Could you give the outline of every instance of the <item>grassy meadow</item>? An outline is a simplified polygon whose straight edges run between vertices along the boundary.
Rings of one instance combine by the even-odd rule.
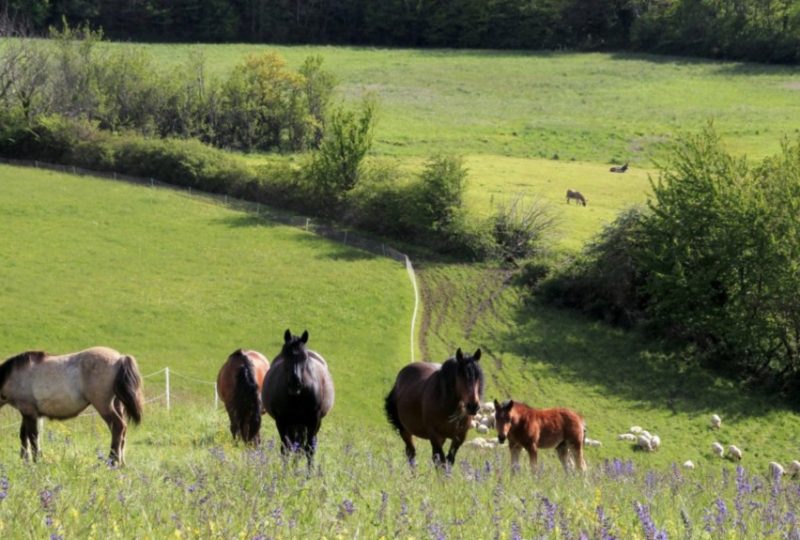
[[[767,473],[767,462],[800,459],[800,416],[773,399],[704,372],[664,344],[565,312],[526,303],[510,272],[490,267],[416,261],[424,308],[418,323],[418,357],[440,362],[457,348],[483,348],[487,399],[512,397],[536,406],[572,406],[585,414],[589,434],[603,446],[586,450],[590,471],[585,477],[563,476],[552,451],[542,451],[540,472],[510,475],[507,451],[463,449],[449,475],[431,469],[427,441],[418,442],[419,466],[411,471],[404,462],[401,440],[383,419],[382,400],[400,366],[408,361],[413,292],[403,265],[180,192],[0,165],[0,340],[4,357],[35,347],[61,353],[103,343],[136,356],[143,375],[170,366],[173,409],[163,407],[163,373],[144,380],[149,403],[142,426],[129,430],[128,467],[111,471],[100,457],[108,452],[109,432],[95,416],[44,424],[42,463],[27,466],[18,459],[17,411],[0,409],[0,536],[15,538],[582,538],[723,538],[798,538],[798,482],[788,476],[776,484]],[[796,69],[633,55],[395,50],[319,47],[144,45],[166,69],[178,66],[193,51],[202,50],[211,75],[222,75],[250,52],[277,50],[295,67],[309,54],[320,54],[339,81],[338,96],[350,102],[371,91],[381,100],[374,155],[415,171],[434,153],[460,153],[471,173],[466,203],[483,216],[516,194],[544,198],[558,211],[557,247],[574,252],[625,206],[645,202],[655,161],[678,131],[698,129],[711,118],[731,150],[756,158],[775,152],[783,135],[794,136],[799,110]],[[279,459],[272,420],[265,418],[263,447],[248,450],[231,442],[223,410],[214,408],[211,384],[227,354],[240,346],[276,355],[286,327],[310,332],[310,345],[329,360],[337,390],[337,403],[321,431],[317,468],[311,473]],[[662,436],[663,447],[656,453],[638,452],[615,437],[635,424]],[[711,442],[738,445],[745,452],[741,467],[710,453]],[[586,208],[564,204],[565,189],[580,189],[590,202]],[[624,175],[608,173],[609,163],[629,160],[632,168]],[[711,412],[724,417],[719,433],[707,428]],[[296,157],[250,155],[251,162]],[[688,458],[698,466],[694,471],[679,468]]]

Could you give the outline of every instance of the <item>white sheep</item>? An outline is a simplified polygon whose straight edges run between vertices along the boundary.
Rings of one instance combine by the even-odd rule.
[[[632,426],[629,430],[630,433],[637,435],[643,432],[644,431],[642,427],[638,426]]]
[[[602,446],[602,445],[601,441],[589,438],[586,438],[584,442],[585,446],[590,447],[598,447]]]
[[[794,461],[791,461],[787,468],[787,474],[794,476],[800,474],[800,461],[796,460],[792,460]]]
[[[495,407],[493,402],[491,401],[486,401],[488,402],[483,403],[480,408],[481,412],[482,412],[493,415],[495,412]]]
[[[661,440],[659,436],[654,434],[651,438],[650,441],[650,445],[652,450],[654,450],[658,449],[661,445]]]
[[[711,446],[712,452],[720,457],[723,457],[724,453],[724,447],[718,442],[713,442]]]
[[[785,475],[784,467],[778,463],[773,461],[769,463],[769,472],[771,479],[776,477]]]
[[[742,452],[739,448],[734,445],[729,445],[728,450],[728,457],[735,460],[741,460],[742,458]]]
[[[485,434],[489,432],[489,428],[484,424],[480,424],[476,427],[476,431],[481,434]]]
[[[720,416],[716,414],[712,414],[710,422],[710,427],[713,429],[720,429],[721,425],[721,418]]]
[[[688,460],[683,463],[683,467],[686,469],[695,469],[695,464],[690,460]]]
[[[634,442],[637,440],[637,436],[632,433],[624,433],[617,436],[617,440],[620,440]]]
[[[471,447],[482,448],[485,443],[486,442],[484,438],[480,437],[477,437],[470,440],[466,443],[465,442],[465,446]]]
[[[649,452],[653,450],[651,438],[647,437],[643,435],[639,435],[637,442],[637,444],[641,449]]]

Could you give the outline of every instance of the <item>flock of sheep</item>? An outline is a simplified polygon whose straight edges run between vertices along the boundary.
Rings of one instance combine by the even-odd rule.
[[[661,439],[659,435],[650,432],[639,426],[632,426],[628,431],[617,436],[617,440],[632,442],[635,449],[647,452],[655,452],[661,445]],[[493,402],[487,402],[482,405],[472,421],[471,426],[478,434],[485,435],[491,433],[495,426],[495,408]],[[773,461],[768,464],[768,470],[770,477],[774,478],[785,475],[800,476],[800,461],[794,459],[785,467],[780,463]],[[743,456],[741,449],[732,444],[727,447],[727,454],[725,447],[718,442],[713,442],[711,446],[712,453],[722,458],[740,461]],[[468,442],[467,446],[482,449],[489,449],[499,447],[498,438],[475,437]],[[709,427],[715,430],[721,430],[722,422],[720,415],[715,414],[711,416]],[[585,438],[584,445],[597,447],[601,446],[601,441]],[[695,469],[695,464],[690,460],[683,462],[683,467],[687,469]]]

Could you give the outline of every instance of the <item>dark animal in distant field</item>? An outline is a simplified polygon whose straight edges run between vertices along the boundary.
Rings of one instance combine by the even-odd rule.
[[[22,416],[21,435],[21,456],[27,460],[31,452],[35,462],[39,456],[38,433],[38,418],[65,419],[75,417],[89,405],[93,405],[110,429],[112,436],[109,460],[114,464],[124,463],[127,428],[126,417],[137,424],[141,421],[144,403],[141,378],[135,358],[106,347],[95,347],[78,352],[54,357],[41,351],[29,351],[10,358],[0,365],[0,408],[7,403],[19,410]]]
[[[281,449],[284,456],[290,451],[302,450],[306,455],[311,468],[317,443],[317,436],[323,417],[332,409],[334,402],[334,385],[326,362],[320,354],[306,347],[309,336],[307,330],[300,336],[294,336],[288,328],[284,335],[284,344],[280,353],[275,358],[264,380],[262,391],[262,399],[265,410],[275,421],[281,442]]]
[[[579,204],[582,204],[583,206],[587,206],[587,201],[584,197],[580,192],[568,189],[566,193],[566,201],[568,205],[571,199],[574,200]]]
[[[585,424],[583,418],[575,411],[565,408],[536,409],[512,400],[500,404],[495,399],[495,423],[498,435],[498,440],[501,444],[508,438],[512,464],[516,468],[518,464],[520,451],[524,448],[529,454],[531,469],[535,469],[539,449],[555,448],[566,472],[576,465],[582,471],[587,470],[583,454],[585,434]],[[573,463],[570,454],[574,459]]]
[[[613,166],[610,168],[610,172],[615,173],[624,173],[627,171],[628,167],[628,163],[627,161],[624,165],[620,166]]]
[[[433,459],[436,464],[454,463],[456,452],[465,440],[472,417],[478,412],[484,384],[484,376],[479,364],[482,351],[478,348],[472,356],[465,356],[459,347],[454,358],[447,359],[443,364],[423,362],[410,363],[399,371],[392,389],[385,399],[385,410],[390,423],[397,429],[406,445],[405,452],[410,463],[414,463],[416,453],[412,436],[430,440],[433,452]],[[446,458],[443,447],[447,438],[452,441]]]
[[[234,440],[238,436],[245,442],[252,442],[257,445],[260,441],[259,432],[263,410],[261,392],[264,378],[269,369],[269,363],[266,357],[257,351],[251,350],[238,349],[229,356],[219,371],[217,379],[217,391],[226,408],[230,421],[230,430]]]

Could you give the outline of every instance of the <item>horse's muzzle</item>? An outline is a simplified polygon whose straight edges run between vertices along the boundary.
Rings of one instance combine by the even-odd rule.
[[[480,407],[478,403],[468,403],[466,406],[467,411],[469,415],[474,415],[479,411],[479,407]]]
[[[498,441],[501,445],[505,442],[506,438],[507,437],[501,434],[498,434]]]

